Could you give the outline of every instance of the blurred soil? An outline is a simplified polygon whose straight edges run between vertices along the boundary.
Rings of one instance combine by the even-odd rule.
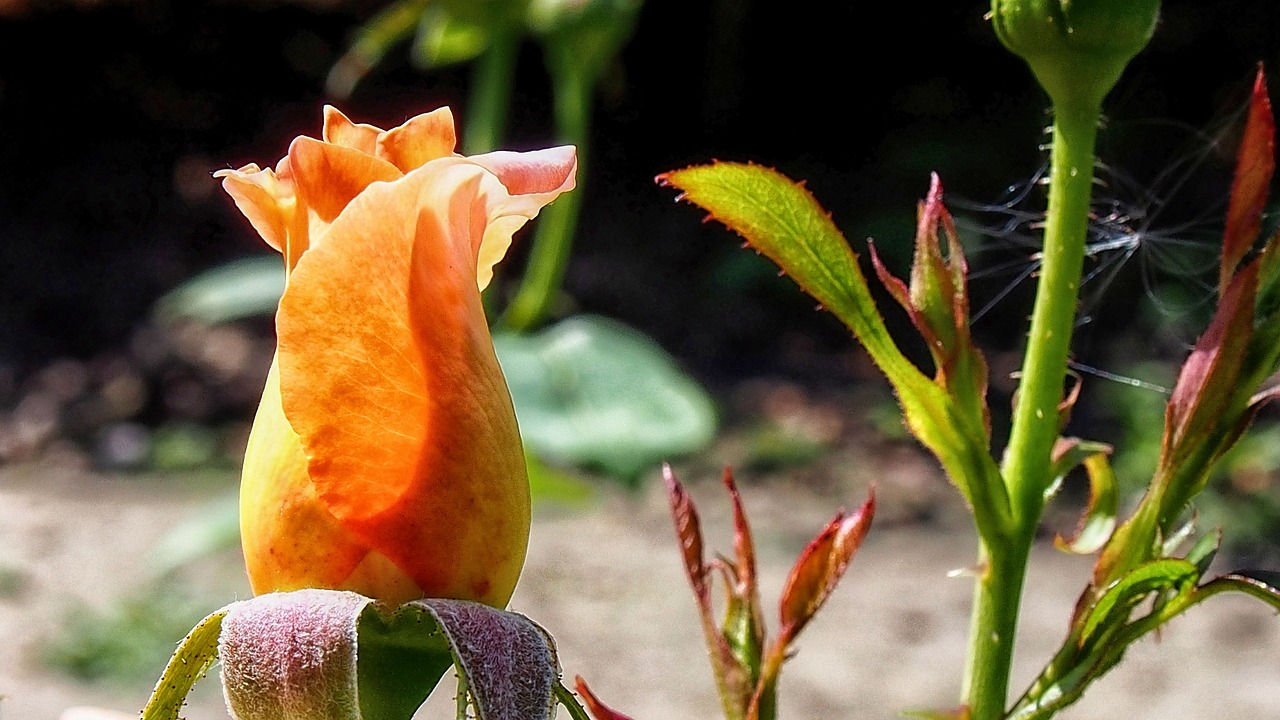
[[[972,562],[975,543],[952,493],[914,450],[862,447],[807,472],[841,469],[826,483],[786,481],[783,475],[740,473],[745,502],[754,523],[766,607],[774,599],[795,555],[838,507],[858,505],[872,479],[877,483],[881,513],[843,583],[805,634],[782,679],[782,717],[797,718],[853,717],[890,718],[903,709],[945,707],[958,696],[970,584],[953,573]],[[110,474],[48,461],[0,467],[0,568],[7,578],[0,606],[0,716],[6,720],[55,720],[66,707],[89,704],[133,712],[146,700],[150,680],[129,684],[81,683],[51,670],[39,660],[75,606],[104,609],[148,585],[155,544],[165,533],[235,487],[232,473],[194,477]],[[683,579],[660,482],[655,478],[634,494],[605,484],[583,507],[544,505],[536,510],[528,563],[511,607],[539,621],[556,636],[565,675],[583,674],[603,699],[638,719],[672,717],[716,719],[719,709],[691,599]],[[1160,639],[1140,642],[1123,665],[1062,718],[1203,719],[1280,716],[1279,628],[1268,608],[1243,598],[1221,598],[1174,622]],[[1025,683],[1053,649],[1088,570],[1088,561],[1063,555],[1046,543],[1036,549],[1027,591],[1016,683]],[[182,574],[182,581],[197,588],[205,612],[247,594],[237,551],[202,558]],[[730,550],[728,505],[714,469],[692,463],[681,471],[700,508],[709,548]],[[191,720],[225,718],[214,678],[199,684],[185,716]],[[446,687],[418,716],[452,717],[452,693]]]

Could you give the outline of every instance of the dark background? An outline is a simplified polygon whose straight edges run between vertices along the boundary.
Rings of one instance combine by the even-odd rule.
[[[566,284],[572,310],[616,316],[651,334],[701,376],[731,376],[782,365],[796,347],[819,352],[848,345],[844,332],[762,261],[737,250],[738,241],[652,182],[656,173],[709,159],[754,160],[804,180],[856,244],[870,234],[897,269],[905,268],[916,202],[937,170],[954,197],[994,200],[1008,184],[1028,178],[1040,162],[1045,100],[1023,65],[995,41],[979,2],[875,3],[784,3],[741,0],[648,1],[633,37],[601,91],[594,118],[591,166],[585,169],[585,210]],[[0,183],[0,398],[13,402],[28,375],[59,357],[84,358],[127,342],[161,294],[202,270],[242,256],[267,252],[209,174],[220,168],[274,163],[294,135],[318,133],[325,74],[356,29],[380,4],[124,0],[89,4],[62,1],[0,7]],[[1280,61],[1280,11],[1272,0],[1199,1],[1166,2],[1161,27],[1107,102],[1112,122],[1161,119],[1189,129],[1209,127],[1240,108],[1256,63]],[[465,108],[466,68],[423,73],[394,53],[341,106],[355,120],[387,126],[442,103]],[[537,46],[524,47],[508,147],[527,148],[552,144],[546,81]],[[1015,293],[979,328],[996,348],[1016,349],[1027,300]],[[1126,136],[1124,149],[1142,155],[1141,134]],[[1105,315],[1123,329],[1126,312]],[[1167,149],[1153,149],[1156,163],[1167,161]],[[1117,283],[1116,293],[1132,292],[1137,284]]]

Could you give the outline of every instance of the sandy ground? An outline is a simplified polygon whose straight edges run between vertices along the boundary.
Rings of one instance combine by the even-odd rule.
[[[541,508],[536,514],[527,569],[511,606],[540,622],[556,635],[566,676],[583,674],[603,699],[640,720],[718,718],[718,704],[660,488],[656,482],[637,497],[605,492],[585,509]],[[197,484],[144,478],[102,477],[54,467],[0,467],[0,567],[19,572],[21,588],[0,600],[0,716],[4,720],[55,720],[65,708],[86,703],[131,711],[142,705],[150,688],[85,685],[52,673],[36,661],[39,647],[74,598],[99,605],[125,595],[145,578],[147,552],[166,531],[231,485],[228,478]],[[947,574],[972,562],[974,543],[961,518],[946,514],[930,524],[894,522],[893,498],[884,498],[882,516],[826,609],[805,633],[781,680],[782,718],[892,718],[903,709],[947,707],[957,698],[970,585]],[[1171,625],[1159,641],[1145,641],[1077,706],[1059,716],[1071,720],[1106,718],[1203,720],[1280,717],[1280,623],[1263,604],[1241,597],[1207,603]],[[744,496],[755,525],[766,604],[770,606],[795,554],[837,508],[833,497],[775,485],[745,484]],[[1088,562],[1039,547],[1029,580],[1015,684],[1027,682],[1061,637],[1069,609],[1088,571]],[[728,550],[728,504],[714,477],[686,477],[700,507],[711,547]],[[247,593],[233,552],[200,565],[200,582],[222,588],[228,601]],[[212,677],[199,685],[186,714],[189,720],[226,718]],[[445,690],[418,715],[452,718],[451,693]],[[852,507],[860,494],[843,499]]]

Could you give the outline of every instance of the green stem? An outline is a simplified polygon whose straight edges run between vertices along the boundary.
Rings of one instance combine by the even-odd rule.
[[[556,123],[562,141],[577,146],[578,172],[576,190],[563,195],[541,213],[536,225],[528,262],[519,287],[503,318],[503,324],[515,332],[525,332],[533,329],[545,319],[559,294],[577,223],[583,194],[594,75],[590,69],[577,67],[571,61],[552,65],[566,68],[560,72],[553,72]]]
[[[1044,503],[1044,492],[1050,480],[1050,455],[1060,431],[1059,411],[1078,297],[1091,199],[1094,148],[1100,107],[1055,105],[1051,157],[1049,198],[1040,277],[1013,417],[1011,433],[1002,472],[1013,505],[1014,529],[1003,546],[984,545],[980,550],[981,571],[976,585],[964,692],[973,720],[995,720],[1004,716],[1016,623],[1029,551]]]
[[[521,39],[520,27],[514,23],[503,23],[493,27],[490,45],[476,60],[471,78],[468,106],[465,124],[466,130],[462,143],[463,153],[469,155],[485,153],[495,150],[502,141],[508,115]]]

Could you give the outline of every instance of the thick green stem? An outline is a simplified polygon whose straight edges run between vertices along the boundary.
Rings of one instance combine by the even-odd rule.
[[[962,692],[973,720],[996,720],[1004,716],[1021,593],[1030,546],[1030,538],[1018,537],[1000,549],[984,545],[980,546],[978,572],[975,584],[968,651]]]
[[[472,73],[465,126],[466,130],[462,144],[464,154],[471,155],[485,153],[495,150],[503,140],[521,40],[521,28],[513,23],[504,23],[493,28],[490,44],[476,60]]]
[[[976,585],[964,693],[973,720],[995,720],[1004,716],[1016,623],[1029,551],[1044,503],[1044,492],[1050,481],[1050,456],[1060,430],[1059,412],[1082,271],[1093,175],[1093,156],[1100,111],[1097,106],[1076,107],[1057,105],[1054,114],[1049,197],[1040,277],[1014,411],[1011,434],[1002,472],[1013,505],[1014,529],[1003,546],[983,546],[980,551],[981,570]]]
[[[577,145],[578,171],[577,186],[574,192],[565,194],[541,213],[536,225],[529,258],[520,285],[503,318],[506,327],[517,332],[531,331],[546,318],[559,294],[576,229],[583,194],[592,98],[593,74],[590,69],[577,68],[571,63],[560,63],[557,67],[566,67],[562,72],[553,72],[556,122],[561,141]]]
[[[1060,428],[1059,411],[1078,299],[1091,199],[1095,139],[1101,111],[1096,107],[1077,108],[1056,106],[1054,110],[1049,197],[1039,281],[1004,466],[1004,477],[1015,506],[1015,518],[1025,530],[1038,522],[1049,477],[1050,456]]]

